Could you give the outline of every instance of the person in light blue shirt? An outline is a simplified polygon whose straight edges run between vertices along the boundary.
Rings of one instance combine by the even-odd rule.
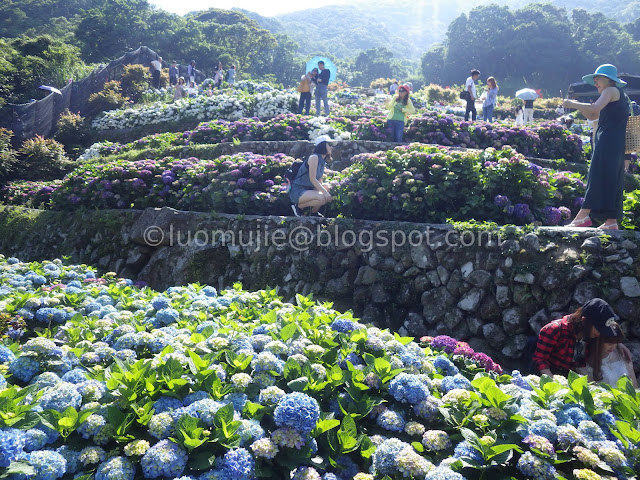
[[[499,89],[496,81],[494,77],[489,77],[487,80],[487,88],[486,97],[483,104],[482,110],[483,116],[483,120],[486,122],[493,122],[493,111],[497,102],[497,94]]]

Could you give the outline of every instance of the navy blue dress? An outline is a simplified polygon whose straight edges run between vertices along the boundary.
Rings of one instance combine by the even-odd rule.
[[[598,125],[595,136],[591,162],[587,179],[587,186],[583,208],[587,209],[606,218],[622,219],[623,211],[624,161],[626,127],[629,115],[628,103],[622,89],[617,87],[620,93],[620,99],[605,106],[600,113]]]

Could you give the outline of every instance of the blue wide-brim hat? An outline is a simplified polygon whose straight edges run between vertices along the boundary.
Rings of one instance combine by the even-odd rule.
[[[618,74],[617,69],[614,65],[610,64],[603,64],[596,69],[595,73],[583,76],[583,81],[589,84],[594,85],[594,77],[599,76],[604,76],[614,81],[618,87],[622,88],[628,84],[626,82],[618,78]]]

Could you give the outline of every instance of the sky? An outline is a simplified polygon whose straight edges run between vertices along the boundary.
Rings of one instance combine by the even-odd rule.
[[[290,0],[229,0],[225,1],[215,0],[189,0],[185,1],[167,0],[149,0],[149,3],[169,12],[176,13],[182,15],[192,11],[205,10],[212,8],[230,9],[236,7],[255,12],[263,16],[273,16],[285,13],[317,7],[331,5],[346,4],[350,3],[349,0],[324,0],[320,3],[316,4],[305,2],[298,2]]]

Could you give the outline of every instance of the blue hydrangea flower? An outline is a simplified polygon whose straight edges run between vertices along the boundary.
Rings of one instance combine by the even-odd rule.
[[[0,345],[0,363],[9,363],[15,360],[15,354],[7,347],[3,345]]]
[[[185,397],[183,401],[183,405],[187,406],[197,401],[210,398],[209,394],[205,391],[197,391],[190,394]],[[166,407],[163,404],[163,409],[162,411],[169,410],[173,409],[172,404],[168,401],[174,399],[168,399]],[[179,406],[174,407],[179,409]],[[163,398],[169,398],[167,397],[160,397]],[[158,414],[160,411],[157,410]],[[154,406],[155,409],[155,403]]]
[[[217,291],[214,287],[210,286],[206,286],[202,289],[201,293],[207,296],[208,297],[212,297],[214,298],[218,296]]]
[[[517,465],[518,470],[524,474],[528,478],[543,480],[554,480],[556,477],[556,469],[549,463],[527,451],[519,458]]]
[[[389,393],[398,401],[414,405],[424,400],[426,400],[430,393],[428,387],[421,380],[419,376],[411,374],[401,373],[391,380],[389,387]]]
[[[263,351],[253,358],[251,364],[252,367],[256,373],[273,371],[279,374],[282,374],[284,367],[285,362],[272,353],[271,352]]]
[[[56,452],[63,456],[66,461],[66,474],[72,474],[77,472],[80,466],[79,459],[79,452],[71,450],[68,446],[64,445],[55,450]]]
[[[60,412],[71,406],[78,410],[82,402],[82,396],[78,391],[75,385],[65,382],[60,382],[53,387],[49,387],[42,396],[40,400],[40,406],[45,410],[49,409],[56,410]]]
[[[212,426],[215,414],[220,408],[224,406],[224,403],[218,402],[209,398],[196,401],[190,404],[189,406],[178,409],[173,412],[174,418],[178,419],[185,413],[197,418],[199,418],[208,426]]]
[[[144,455],[141,460],[141,464],[143,472],[145,478],[154,478],[161,477],[172,478],[181,475],[186,465],[188,458],[188,454],[176,444],[167,440],[162,440],[150,448]]]
[[[75,368],[70,371],[66,372],[62,377],[62,381],[67,382],[73,384],[78,384],[84,382],[88,380],[88,373],[86,369],[80,368]]]
[[[434,396],[429,396],[427,399],[413,406],[414,413],[420,417],[428,420],[432,420],[436,418],[440,415],[439,407],[443,406],[442,405],[442,401]]]
[[[224,456],[222,462],[223,466],[223,470],[229,480],[252,480],[254,476],[255,462],[252,455],[244,448],[230,449]]]
[[[0,468],[8,467],[12,461],[16,460],[23,454],[23,450],[25,446],[25,438],[24,431],[22,430],[11,428],[0,429]]]
[[[35,319],[41,323],[47,324],[50,323],[62,323],[67,320],[67,312],[61,309],[49,307],[45,307],[37,310],[35,314]]]
[[[424,480],[467,480],[464,476],[444,466],[439,466],[434,469],[430,470],[426,475]]]
[[[95,474],[95,480],[133,480],[135,476],[135,466],[129,459],[123,456],[117,456],[109,459],[99,466]]]
[[[435,359],[433,364],[435,368],[441,370],[443,375],[448,376],[453,376],[459,373],[459,369],[444,355],[438,355]]]
[[[340,318],[338,318],[331,323],[330,327],[335,331],[342,333],[349,333],[357,329],[365,328],[364,326],[351,320]]]
[[[172,411],[183,406],[183,402],[176,398],[163,396],[154,401],[153,408],[156,414]]]
[[[456,445],[453,455],[454,458],[463,458],[470,459],[477,463],[482,464],[483,460],[482,454],[470,444],[466,441],[462,441]]]
[[[166,297],[160,296],[156,296],[151,302],[152,307],[156,310],[159,311],[167,308],[170,307],[170,302]]]
[[[406,420],[404,415],[402,412],[390,409],[386,409],[381,413],[377,416],[376,422],[379,426],[387,430],[400,432],[403,431],[406,425]]]
[[[525,390],[531,391],[533,389],[532,388],[528,381],[522,377],[521,373],[517,370],[512,371],[512,376],[511,383]]]
[[[397,471],[397,458],[400,453],[407,448],[411,449],[412,447],[408,444],[396,438],[386,439],[381,445],[379,445],[372,456],[373,468],[378,475],[394,475]]]
[[[23,355],[14,360],[9,366],[9,372],[19,380],[26,383],[30,381],[40,370],[40,364],[34,357]]]
[[[152,416],[148,423],[148,430],[149,434],[158,439],[163,439],[168,438],[174,434],[175,423],[172,414],[168,412],[164,412]]]
[[[549,440],[554,445],[557,441],[557,425],[553,422],[549,420],[544,419],[542,420],[538,420],[530,424],[528,430],[529,435],[538,435],[543,437]]]
[[[277,426],[284,427],[288,427],[299,430],[304,433],[308,433],[315,428],[317,422],[320,416],[320,408],[318,402],[312,397],[303,393],[297,392],[285,395],[279,402],[274,411],[274,419]]]
[[[39,428],[33,428],[24,432],[24,449],[26,452],[30,452],[42,449],[47,443],[48,434]]]
[[[175,323],[179,320],[180,316],[179,312],[172,308],[164,308],[166,309],[159,310],[156,314],[156,319],[159,325],[169,325]]]
[[[242,412],[246,403],[248,400],[248,396],[241,392],[235,392],[227,394],[223,398],[223,403],[231,403],[237,412]]]
[[[469,380],[460,374],[455,374],[457,375],[444,377],[441,382],[440,390],[444,393],[446,393],[454,389],[474,390],[473,389]]]
[[[556,417],[558,425],[571,425],[576,427],[583,421],[589,421],[592,419],[590,417],[582,407],[575,404],[565,404],[561,412],[556,412]]]
[[[62,455],[54,451],[48,450],[41,450],[39,451],[35,451],[29,454],[28,461],[35,470],[37,474],[32,478],[35,480],[54,480],[62,477],[66,471],[66,460]]]

